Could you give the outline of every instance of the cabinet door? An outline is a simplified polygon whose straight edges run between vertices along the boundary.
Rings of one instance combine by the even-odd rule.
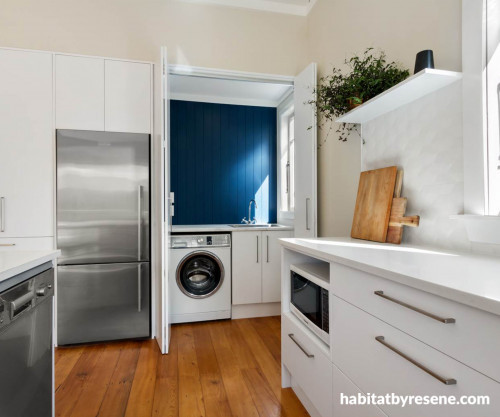
[[[266,303],[271,302],[281,302],[281,247],[278,239],[291,237],[291,232],[287,231],[262,232],[263,247],[262,256],[262,302]]]
[[[105,130],[116,132],[147,133],[151,133],[151,64],[137,63],[121,61],[105,60]]]
[[[53,119],[53,90],[52,55],[48,53],[10,50],[0,50],[0,189],[2,225],[0,229],[0,237],[34,237],[53,236],[54,142]]]
[[[56,55],[55,61],[56,121],[56,128],[61,129],[92,130],[100,131],[104,130],[104,59],[62,55]]]
[[[312,63],[295,79],[294,102],[295,121],[294,125],[295,133],[295,164],[294,171],[295,201],[294,215],[295,227],[295,237],[317,237],[317,222],[316,215],[317,199],[316,195],[317,183],[317,159],[316,155],[317,139],[317,125],[314,107],[309,102],[315,99],[316,77],[317,71],[316,64]]]
[[[262,300],[262,274],[261,270],[262,260],[261,248],[262,244],[262,232],[244,231],[246,232],[232,232],[232,295],[232,304],[245,304],[260,303]]]
[[[334,365],[332,365],[333,371],[332,385],[333,389],[333,396],[332,394],[333,404],[332,417],[388,417],[375,405],[357,405],[349,404],[348,401],[352,398],[363,394],[355,384],[350,380]]]

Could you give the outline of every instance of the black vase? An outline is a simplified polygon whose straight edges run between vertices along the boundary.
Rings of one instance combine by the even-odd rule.
[[[424,50],[417,53],[416,58],[415,64],[414,73],[415,74],[426,68],[434,68],[434,62],[433,51],[431,50]]]

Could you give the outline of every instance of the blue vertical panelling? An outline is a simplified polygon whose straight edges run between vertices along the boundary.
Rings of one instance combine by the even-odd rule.
[[[171,151],[170,155],[171,179],[171,187],[176,196],[176,214],[173,220],[173,224],[194,224],[239,223],[243,217],[248,217],[248,204],[251,199],[256,199],[259,209],[252,216],[256,216],[258,221],[269,222],[276,222],[277,159],[276,152],[276,109],[259,107],[227,105],[179,101],[173,100],[171,104]]]

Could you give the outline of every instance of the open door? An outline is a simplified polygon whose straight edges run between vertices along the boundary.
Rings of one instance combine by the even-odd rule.
[[[313,238],[317,236],[317,123],[314,105],[308,103],[314,99],[317,82],[317,63],[311,63],[306,69],[295,78],[294,86],[295,138],[295,166],[294,170],[295,192],[295,211],[294,215],[295,221],[295,237],[304,238]]]
[[[169,95],[168,69],[167,52],[166,48],[162,47],[160,59],[155,66],[155,86],[157,86],[155,93],[155,156],[157,164],[156,176],[159,180],[157,186],[158,197],[157,206],[159,223],[157,229],[159,234],[158,239],[160,243],[157,253],[159,258],[155,286],[155,300],[156,306],[155,329],[156,338],[160,349],[163,354],[168,353],[170,340],[169,301],[168,268],[168,248],[171,220],[169,193],[169,112],[170,108]]]

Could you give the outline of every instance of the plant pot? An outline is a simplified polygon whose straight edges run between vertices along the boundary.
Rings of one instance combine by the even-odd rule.
[[[348,109],[351,110],[352,110],[357,107],[363,104],[363,103],[362,99],[358,99],[361,101],[355,100],[352,98],[348,98],[347,101],[348,105]]]

